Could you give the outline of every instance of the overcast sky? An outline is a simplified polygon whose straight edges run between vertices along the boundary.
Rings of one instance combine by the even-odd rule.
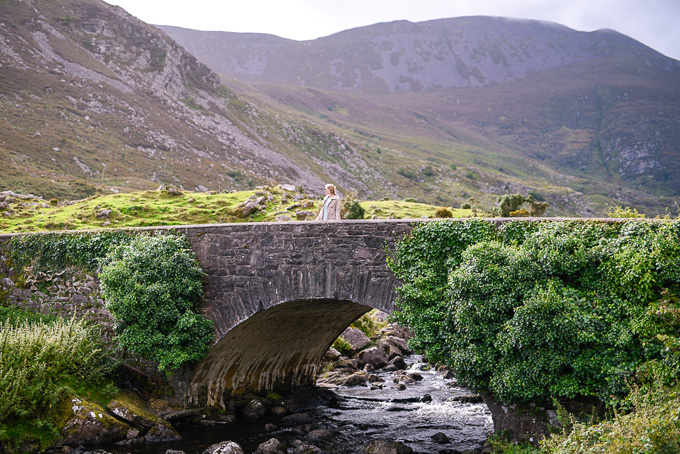
[[[416,22],[434,19],[476,15],[498,16],[545,20],[559,23],[581,31],[591,31],[604,28],[610,28],[625,34],[668,56],[680,60],[680,0],[104,0],[111,4],[119,5],[131,14],[148,23],[160,25],[171,25],[200,30],[266,33],[296,40],[310,40],[352,28],[403,19]]]

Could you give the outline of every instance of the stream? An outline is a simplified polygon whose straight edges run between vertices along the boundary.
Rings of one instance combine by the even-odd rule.
[[[240,419],[233,424],[172,423],[184,439],[175,442],[147,443],[134,446],[103,446],[99,448],[113,454],[165,454],[167,450],[182,451],[187,454],[200,454],[212,444],[228,440],[235,441],[248,453],[254,452],[260,443],[276,437],[288,448],[300,443],[311,444],[329,453],[352,454],[360,451],[372,440],[387,440],[403,442],[417,453],[429,454],[438,453],[442,454],[479,451],[493,430],[491,415],[486,406],[470,396],[470,391],[456,386],[456,380],[443,378],[441,373],[430,371],[418,354],[405,357],[409,374],[419,374],[423,380],[409,380],[403,390],[395,389],[394,379],[399,373],[378,370],[372,373],[383,378],[382,389],[372,389],[368,386],[334,387],[319,386],[311,389],[297,391],[294,396],[303,403],[299,415],[307,415],[309,419],[300,421],[295,425],[287,424],[286,418],[269,413],[265,418],[252,422]]]

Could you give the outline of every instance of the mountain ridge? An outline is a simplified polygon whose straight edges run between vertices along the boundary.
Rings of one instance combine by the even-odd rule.
[[[512,149],[526,157],[543,162],[564,175],[590,180],[572,188],[596,198],[621,196],[629,203],[661,206],[658,196],[677,197],[680,193],[680,140],[674,130],[680,114],[680,63],[612,29],[583,33],[549,22],[475,16],[414,23],[399,21],[358,28],[310,41],[297,42],[270,36],[247,35],[189,31],[165,27],[166,32],[223,76],[225,84],[237,79],[250,94],[270,99],[333,124],[340,123],[351,129],[348,111],[363,126],[371,123],[378,136],[399,132],[440,136],[443,131],[466,128],[491,140],[489,146],[502,156]],[[425,123],[440,132],[423,132],[421,128],[403,129],[414,120]],[[461,142],[451,135],[450,148],[457,149]],[[392,112],[392,124],[382,117],[386,111]],[[322,98],[328,100],[325,108],[317,102]]]
[[[203,64],[204,55],[192,55],[165,33],[100,0],[7,0],[0,8],[0,188],[58,198],[79,198],[101,192],[155,189],[161,184],[218,191],[245,189],[275,183],[292,183],[321,193],[325,182],[335,183],[343,193],[354,190],[363,198],[372,200],[413,198],[430,204],[459,206],[472,200],[481,209],[490,209],[498,195],[510,192],[530,193],[551,203],[550,214],[592,215],[602,213],[606,202],[644,207],[651,213],[660,213],[677,191],[677,149],[670,139],[678,116],[676,70],[644,62],[660,57],[641,48],[642,57],[595,58],[586,65],[576,62],[552,70],[530,72],[507,83],[416,90],[362,92],[326,89],[321,86],[283,84],[276,74],[268,81],[248,82],[214,72]],[[322,39],[320,54],[298,52],[295,64],[331,84],[334,75],[320,70],[318,55],[347,54],[345,69],[336,73],[347,77],[347,86],[356,86],[349,63],[360,65],[375,63],[376,50],[369,47],[333,50]],[[477,56],[480,62],[504,61],[489,43]],[[420,62],[450,57],[424,46]],[[262,50],[271,42],[286,46],[289,41],[252,35]],[[627,152],[638,167],[623,171],[616,160]],[[414,79],[428,72],[416,66],[412,73],[406,64],[403,76]],[[371,88],[372,73],[358,71],[364,88]],[[620,147],[615,140],[629,129],[631,135]],[[667,181],[654,180],[665,171]]]
[[[679,63],[626,36],[611,30],[579,32],[562,25],[551,22],[477,16],[420,22],[397,21],[356,28],[309,41],[294,41],[270,35],[246,34],[223,32],[199,32],[177,27],[158,26],[218,73],[252,82],[276,81],[285,84],[313,86],[320,89],[358,91],[372,94],[487,85],[494,82],[506,82],[524,76],[530,71],[545,70],[575,62],[588,60],[605,55],[643,58],[643,63],[678,69]],[[313,58],[317,64],[308,63]]]

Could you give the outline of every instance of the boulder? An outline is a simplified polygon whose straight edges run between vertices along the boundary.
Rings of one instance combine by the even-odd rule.
[[[261,418],[266,415],[267,409],[264,403],[259,399],[251,399],[242,410],[242,415],[245,419],[252,420],[256,420]]]
[[[334,365],[334,370],[343,370],[341,369],[347,370],[354,371],[358,369],[358,361],[354,359],[350,359],[346,357],[340,357],[336,362],[335,367]]]
[[[388,365],[389,364],[388,359],[385,353],[381,348],[377,347],[373,347],[368,349],[361,351],[358,358],[359,364],[360,367],[369,364],[375,368],[375,369],[379,369]]]
[[[199,192],[208,192],[208,188],[203,185],[198,184],[200,185],[196,186],[196,191]]]
[[[431,438],[435,443],[440,444],[445,444],[450,443],[450,439],[447,436],[447,435],[441,432],[438,432],[431,436]]]
[[[232,441],[225,441],[209,446],[205,451],[204,449],[203,454],[245,454],[244,450],[236,443]]]
[[[97,218],[100,219],[108,219],[112,213],[112,210],[110,209],[103,209],[99,211],[98,211],[96,215]]]
[[[296,212],[296,216],[298,220],[304,220],[308,218],[314,218],[317,214],[311,211],[301,210]]]
[[[290,216],[284,215],[278,215],[280,216],[276,216],[275,220],[278,222],[283,222],[292,221],[292,219]]]
[[[391,365],[395,366],[396,369],[400,370],[404,370],[408,367],[403,357],[399,356],[393,358],[390,362]]]
[[[281,442],[277,438],[273,438],[261,444],[260,444],[253,454],[286,454],[286,450]]]
[[[334,434],[330,430],[322,429],[318,429],[312,431],[307,434],[307,440],[311,443],[317,443],[329,440],[333,438]]]
[[[244,218],[255,212],[258,208],[257,204],[251,201],[247,201],[241,206],[234,209],[233,214],[235,216],[238,218]]]
[[[166,421],[159,419],[149,430],[143,438],[148,442],[155,442],[176,441],[182,439],[181,435]]]
[[[294,440],[292,448],[288,451],[292,454],[320,454],[325,453],[321,449],[313,445],[304,444],[299,440]]]
[[[390,349],[390,351],[394,351],[399,352],[402,356],[412,353],[407,344],[406,339],[401,338],[394,336],[386,336],[383,341]]]
[[[133,429],[130,425],[117,419],[96,403],[84,401],[77,398],[73,398],[71,408],[72,414],[68,419],[66,423],[61,430],[62,439],[57,442],[58,446],[69,445],[95,445],[113,443],[127,439],[128,432]]]
[[[335,348],[331,347],[325,352],[323,359],[323,361],[337,361],[341,356],[340,352],[338,352]]]
[[[296,413],[285,417],[281,419],[282,424],[286,426],[293,426],[302,424],[311,423],[313,418],[307,413]]]
[[[350,346],[353,351],[356,352],[362,350],[371,345],[371,340],[360,330],[352,327],[348,327],[341,335]]]
[[[283,190],[289,192],[294,192],[297,190],[296,186],[295,186],[291,184],[282,184],[278,186]]]
[[[371,442],[365,449],[365,454],[413,454],[413,449],[403,443],[391,441],[383,441],[380,440]]]
[[[345,386],[356,386],[365,385],[368,380],[369,376],[366,372],[358,372],[345,377],[339,381],[339,384]]]
[[[276,405],[278,406],[274,406],[271,410],[271,413],[281,416],[287,414],[288,412],[285,408],[279,405]]]
[[[113,414],[132,425],[145,429],[149,429],[155,425],[159,418],[155,411],[149,404],[136,394],[129,390],[125,390],[118,395],[107,404],[107,409]]]

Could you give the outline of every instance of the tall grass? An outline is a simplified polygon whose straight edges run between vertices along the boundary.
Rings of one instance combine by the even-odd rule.
[[[39,321],[28,321],[21,323],[4,322],[0,327],[0,440],[12,445],[30,438],[38,438],[43,445],[58,436],[57,421],[60,417],[60,405],[71,395],[88,394],[88,389],[106,388],[105,378],[109,369],[101,339],[96,332],[83,321],[74,319],[66,320],[59,318],[50,323]]]
[[[615,454],[620,453],[651,454],[677,454],[680,450],[680,388],[660,388],[644,391],[638,388],[632,390],[630,400],[636,410],[626,414],[616,412],[613,417],[594,425],[583,424],[573,421],[573,427],[571,431],[542,442],[541,453],[558,454]]]

